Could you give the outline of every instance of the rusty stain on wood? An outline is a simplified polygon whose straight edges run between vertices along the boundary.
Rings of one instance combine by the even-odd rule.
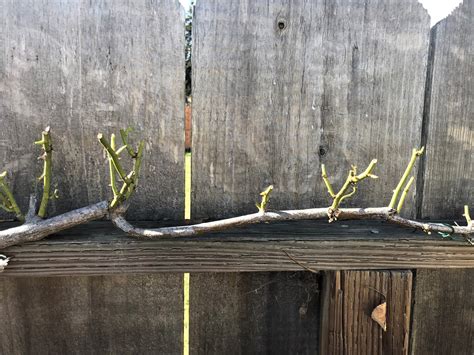
[[[186,151],[190,151],[192,147],[192,108],[190,103],[186,103],[185,106],[185,147]]]

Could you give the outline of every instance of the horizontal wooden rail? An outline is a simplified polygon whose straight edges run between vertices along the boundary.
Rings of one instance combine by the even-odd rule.
[[[41,241],[10,247],[0,252],[12,258],[9,265],[0,276],[91,275],[126,273],[170,272],[230,272],[314,270],[365,269],[457,268],[474,268],[474,248],[461,239],[457,240],[443,239],[439,236],[428,236],[420,232],[372,221],[347,221],[330,224],[322,221],[307,221],[263,224],[222,232],[203,235],[197,238],[181,238],[146,241],[130,238],[114,228],[110,222],[100,221],[78,227]],[[8,225],[0,225],[0,229]]]

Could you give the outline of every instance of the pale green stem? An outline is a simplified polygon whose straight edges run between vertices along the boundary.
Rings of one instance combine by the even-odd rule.
[[[344,184],[337,194],[335,194],[333,202],[330,209],[334,211],[337,210],[341,202],[345,199],[353,195],[356,191],[355,185],[360,181],[368,177],[373,178],[377,178],[377,176],[372,174],[372,172],[375,167],[377,160],[373,159],[369,165],[363,173],[356,175],[356,168],[355,166],[350,170],[347,178]],[[350,186],[352,186],[353,190],[350,194],[345,194]]]
[[[6,172],[3,172],[0,176],[0,189],[3,191],[4,197],[9,202],[9,206],[6,206],[6,210],[15,213],[17,219],[22,222],[24,221],[24,215],[22,214],[20,209],[11,191],[8,186],[5,182],[4,179],[6,176]]]
[[[355,176],[353,180],[355,182],[357,182],[366,178],[366,177],[377,178],[377,176],[372,174],[373,169],[374,169],[377,162],[376,158],[375,160],[374,158],[369,164],[365,171],[360,174]]]
[[[38,216],[42,218],[46,217],[48,203],[50,198],[51,175],[52,173],[52,147],[50,133],[50,129],[48,126],[42,133],[42,140],[34,142],[37,145],[42,145],[44,152],[41,158],[44,161],[43,166],[43,173],[40,178],[43,180],[43,192],[41,201],[40,206],[38,212]]]
[[[4,195],[2,191],[0,191],[0,208],[4,209],[6,212],[13,213],[14,211],[11,207],[11,206],[10,202],[9,202],[7,197]]]
[[[463,215],[465,218],[468,226],[473,226],[473,224],[472,220],[470,216],[469,209],[468,205],[464,205],[464,213]]]
[[[13,213],[15,211],[12,209],[8,208],[5,204],[2,204],[1,203],[0,208],[9,213]]]
[[[116,150],[116,154],[119,156],[127,147],[125,145]]]
[[[414,181],[414,177],[412,176],[405,187],[403,191],[397,206],[397,211],[399,214],[403,206],[405,200],[410,188]]]
[[[321,167],[322,173],[322,177],[325,184],[331,197],[335,199],[336,195],[330,182],[328,178],[324,164],[322,164]]]
[[[140,141],[137,151],[138,152],[134,152],[135,155],[133,169],[133,185],[126,193],[125,198],[128,199],[131,195],[137,186],[138,184],[138,179],[142,161],[144,146],[144,141]]]
[[[9,202],[7,198],[1,190],[0,191],[0,203],[9,205]]]
[[[128,144],[128,130],[120,129],[120,133],[122,140],[123,143],[127,150],[127,151],[132,158],[136,158],[137,152],[134,151],[132,147]]]
[[[12,212],[5,206],[9,205],[9,204],[6,197],[4,196],[3,192],[0,191],[0,207],[3,208],[9,212]]]
[[[112,191],[113,191],[114,199],[118,194],[118,190],[116,184],[116,180],[115,169],[112,158],[111,158],[109,154],[108,153],[109,167],[110,183]],[[111,143],[111,147],[115,152],[116,147],[115,134],[111,134],[111,140],[110,145]]]
[[[392,209],[394,209],[399,195],[405,183],[413,168],[417,158],[418,157],[422,155],[424,150],[424,147],[418,150],[413,148],[411,158],[404,173],[397,186],[393,192],[392,198],[388,207]]]
[[[256,206],[258,209],[260,213],[264,213],[269,200],[270,194],[274,188],[273,185],[269,185],[264,191],[260,193],[261,198],[261,202],[259,205],[257,202]]]
[[[344,184],[337,194],[335,196],[332,204],[330,208],[333,210],[337,210],[339,206],[341,201],[346,193],[347,190],[351,184],[354,177],[353,172],[353,170],[351,170]]]
[[[137,185],[138,181],[138,177],[141,166],[144,148],[144,141],[141,141],[138,147],[137,152],[133,152],[134,159],[133,170],[127,175],[121,188],[119,192],[115,195],[110,205],[111,208],[115,208],[123,201],[128,199],[134,191]]]
[[[115,151],[111,146],[107,140],[102,134],[98,134],[97,138],[106,150],[116,170],[123,182],[130,183],[124,170],[121,165],[119,161],[119,158]]]
[[[132,172],[128,174],[127,179],[129,182],[124,182],[117,196],[115,196],[110,205],[111,209],[116,207],[123,201],[127,199],[127,193],[129,197],[131,193],[131,192],[129,193],[130,189],[132,192],[134,188],[135,187],[134,182],[134,176],[135,172],[133,170]]]
[[[339,204],[343,202],[343,200],[352,196],[356,193],[357,189],[356,185],[353,185],[352,188],[353,189],[350,193],[345,195],[340,199]]]

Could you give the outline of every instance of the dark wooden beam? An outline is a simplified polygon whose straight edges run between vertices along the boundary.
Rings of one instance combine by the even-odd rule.
[[[474,267],[474,249],[463,240],[449,240],[439,237],[430,237],[422,233],[378,222],[339,222],[332,224],[322,221],[309,221],[263,224],[222,232],[203,235],[197,238],[166,239],[151,241],[138,240],[126,236],[112,226],[110,222],[92,222],[37,242],[7,248],[0,252],[13,258],[1,276],[45,275],[90,275],[155,272],[230,272],[253,271],[290,271],[310,269],[321,270],[364,269],[460,268]],[[6,224],[0,226],[6,228]]]

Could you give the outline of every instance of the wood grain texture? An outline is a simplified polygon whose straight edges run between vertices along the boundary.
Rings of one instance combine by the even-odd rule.
[[[325,354],[408,354],[411,301],[412,279],[412,271],[336,271],[324,273],[322,304],[321,344],[320,353]],[[374,308],[386,301],[387,303],[387,332],[383,331],[377,323],[371,319],[371,314]]]
[[[93,277],[29,278],[0,279],[0,319],[0,353],[5,354],[182,354],[182,275],[173,274]]]
[[[473,295],[474,269],[467,270],[418,270],[416,275],[415,300],[413,311],[413,317],[412,354],[449,355],[472,355],[474,347],[474,300]]]
[[[1,253],[13,258],[0,277],[38,275],[91,275],[157,272],[229,272],[252,271],[302,271],[307,267],[318,270],[364,269],[455,268],[474,268],[474,254],[467,242],[444,240],[428,237],[421,233],[378,223],[350,222],[329,225],[325,222],[307,222],[264,224],[223,232],[204,235],[197,238],[186,238],[143,241],[130,238],[112,227],[109,222],[97,222],[67,231],[44,240],[4,249]]]
[[[260,191],[272,182],[276,187],[270,203],[271,208],[306,208],[330,204],[321,176],[320,164],[325,163],[333,183],[338,186],[343,182],[352,163],[364,168],[373,157],[380,160],[375,172],[380,180],[361,183],[357,197],[350,200],[350,205],[379,205],[389,198],[408,161],[411,148],[420,145],[424,87],[429,37],[429,16],[417,1],[291,1],[232,1],[202,0],[196,5],[193,29],[193,216],[219,217],[252,212]],[[414,213],[413,190],[404,210],[409,215]]]
[[[459,218],[464,204],[474,205],[474,194],[472,188],[474,181],[474,121],[471,116],[474,109],[474,83],[470,79],[474,74],[474,0],[465,0],[454,12],[431,29],[431,42],[430,59],[426,90],[423,135],[427,148],[424,164],[424,174],[422,184],[422,197],[419,201],[420,216],[430,218]],[[436,355],[462,354],[471,355],[474,348],[474,303],[472,295],[472,286],[474,282],[474,271],[470,270],[418,270],[416,277],[415,300],[413,318],[412,353]]]
[[[133,137],[146,139],[146,146],[140,184],[130,212],[131,218],[151,219],[176,217],[176,212],[183,209],[184,183],[178,183],[184,179],[183,151],[184,145],[183,95],[184,91],[183,20],[182,8],[176,0],[106,1],[42,1],[2,1],[0,16],[0,126],[0,169],[9,170],[14,191],[24,209],[41,165],[35,160],[40,151],[31,144],[40,137],[41,130],[47,125],[51,126],[54,149],[53,166],[54,182],[58,187],[61,198],[51,204],[51,213],[56,214],[99,201],[110,196],[107,164],[103,150],[96,138],[99,132],[109,134],[130,126],[136,128]]]
[[[319,305],[319,275],[307,272],[284,272],[286,273],[218,274],[192,274],[191,279],[190,349],[193,354],[316,354],[318,349]]]
[[[432,30],[432,39],[431,72],[429,76],[427,97],[426,98],[429,109],[425,111],[425,127],[424,132],[427,149],[426,153],[423,195],[421,206],[421,216],[429,218],[459,218],[463,212],[463,204],[474,204],[474,120],[472,116],[474,111],[474,81],[469,79],[474,75],[474,0],[465,0],[453,13],[436,25]]]

